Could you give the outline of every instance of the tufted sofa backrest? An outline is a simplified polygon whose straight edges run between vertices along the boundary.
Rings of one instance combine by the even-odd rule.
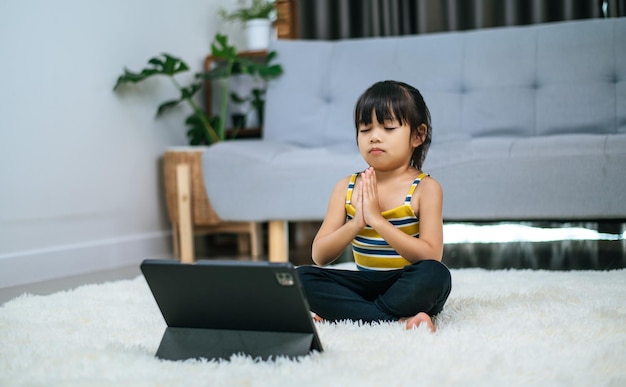
[[[357,39],[337,41],[297,41],[281,40],[274,42],[272,49],[278,52],[277,62],[283,65],[285,73],[268,86],[264,132],[264,139],[312,147],[356,149],[353,110],[358,96],[370,85],[381,80],[391,79],[407,82],[421,91],[431,111],[435,144],[481,137],[524,137],[582,133],[603,134],[626,133],[626,18],[554,23],[532,26],[487,29],[474,31],[398,37]]]

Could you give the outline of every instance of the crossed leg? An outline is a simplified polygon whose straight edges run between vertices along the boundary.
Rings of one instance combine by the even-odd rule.
[[[399,321],[405,324],[407,330],[425,323],[431,332],[436,331],[431,316],[440,312],[450,292],[451,284],[449,270],[438,261],[423,261],[400,270],[381,272],[364,272],[328,269],[311,266],[304,266],[297,268],[311,308],[316,314],[315,320],[327,319],[331,321],[346,320],[360,320],[365,322],[380,321]]]

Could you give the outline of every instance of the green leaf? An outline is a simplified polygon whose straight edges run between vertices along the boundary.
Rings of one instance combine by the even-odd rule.
[[[145,69],[138,73],[134,73],[125,68],[123,74],[118,78],[113,90],[116,90],[121,84],[128,83],[137,83],[142,81],[151,76],[160,74],[156,70],[152,69]]]
[[[113,90],[116,90],[122,83],[137,83],[143,81],[148,78],[157,75],[164,75],[172,77],[174,75],[181,72],[188,71],[189,69],[188,65],[180,59],[166,53],[165,53],[160,57],[153,57],[148,60],[148,64],[149,66],[143,69],[138,73],[136,73],[124,68],[124,73],[118,78]]]
[[[162,69],[165,65],[164,61],[161,58],[157,57],[153,57],[148,60],[148,64],[151,64],[153,67]]]
[[[202,85],[199,83],[196,83],[192,84],[188,87],[182,87],[180,88],[181,94],[181,99],[187,99],[191,98],[201,89]]]
[[[188,127],[187,134],[191,145],[208,145],[220,141],[220,137],[215,131],[215,129],[219,123],[219,118],[215,117],[208,119],[208,127],[206,126],[204,121],[195,113],[193,113],[185,119],[185,123]]]
[[[176,99],[178,100],[173,100],[167,101],[159,105],[156,116],[158,117],[164,113],[165,111],[170,109],[174,107],[179,104],[182,100],[183,99]]]
[[[247,102],[247,101],[251,99],[248,98],[245,98],[241,97],[235,93],[231,93],[230,95],[231,99],[234,103],[239,104]]]
[[[231,21],[238,21],[244,23],[249,20],[259,18],[268,19],[275,8],[275,5],[273,1],[261,0],[252,0],[252,3],[248,7],[240,8],[230,13],[220,7],[219,14],[224,20]]]
[[[254,75],[258,72],[258,68],[261,64],[247,58],[244,58],[238,57],[236,62],[240,68],[240,72],[245,74]]]
[[[221,45],[219,46],[226,47],[227,45],[227,39],[228,41],[227,35],[218,33],[216,36],[215,40]]]
[[[193,114],[184,121],[188,128],[187,135],[190,145],[203,145],[210,144],[207,138],[205,130],[200,120]]]
[[[259,73],[259,76],[266,80],[270,80],[282,75],[283,71],[282,66],[277,64],[276,65],[266,66],[261,67],[258,69]]]
[[[211,45],[212,54],[215,58],[222,59],[229,61],[234,60],[237,56],[236,52],[238,52],[234,46],[229,46],[227,36],[222,34],[217,34],[215,40]]]
[[[171,76],[178,73],[188,71],[189,67],[185,62],[178,58],[166,53],[162,54],[165,59],[165,61],[162,67],[162,72],[167,75]]]

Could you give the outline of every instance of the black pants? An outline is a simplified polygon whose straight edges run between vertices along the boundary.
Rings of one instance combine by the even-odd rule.
[[[413,316],[420,312],[425,312],[432,317],[442,310],[451,289],[451,277],[448,268],[440,262],[432,260],[425,260],[397,270],[387,271],[359,271],[331,269],[312,266],[299,266],[297,270],[308,300],[311,310],[324,319],[333,321],[340,320],[360,320],[364,322],[381,321],[394,321],[400,318]]]

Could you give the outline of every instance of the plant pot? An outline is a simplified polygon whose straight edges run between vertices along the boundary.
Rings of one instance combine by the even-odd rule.
[[[264,50],[268,49],[270,43],[271,27],[271,21],[268,19],[253,19],[245,22],[245,28],[247,40],[248,50]]]

